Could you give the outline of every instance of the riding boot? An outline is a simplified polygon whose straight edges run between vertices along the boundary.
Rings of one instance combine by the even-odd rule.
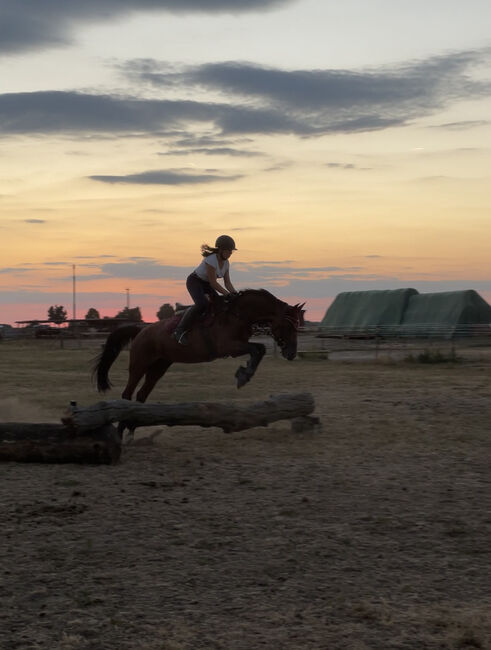
[[[185,312],[178,324],[173,334],[174,338],[178,341],[178,343],[186,346],[188,342],[186,336],[189,331],[192,327],[201,310],[197,305],[191,305]]]

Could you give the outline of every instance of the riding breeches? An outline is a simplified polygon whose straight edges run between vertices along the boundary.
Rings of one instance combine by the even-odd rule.
[[[201,313],[205,311],[208,307],[209,303],[207,296],[212,296],[217,295],[217,292],[213,289],[209,283],[198,277],[195,273],[191,273],[186,280],[186,286],[195,304]]]

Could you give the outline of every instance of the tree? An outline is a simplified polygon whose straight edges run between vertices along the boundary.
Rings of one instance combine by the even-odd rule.
[[[156,314],[156,315],[159,320],[163,320],[167,318],[170,318],[174,316],[175,312],[174,308],[168,303],[164,303],[160,308]]]
[[[100,315],[97,309],[90,307],[85,317],[86,320],[100,319]]]
[[[131,308],[126,307],[116,314],[116,318],[125,319],[130,320],[136,322],[140,322],[143,320],[142,317],[141,312],[139,307]]]
[[[55,305],[49,307],[48,312],[48,320],[55,323],[55,324],[59,325],[67,320],[67,311],[63,306]]]

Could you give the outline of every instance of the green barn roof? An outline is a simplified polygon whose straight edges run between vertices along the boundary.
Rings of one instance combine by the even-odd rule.
[[[428,334],[440,331],[447,333],[466,333],[465,326],[486,325],[491,324],[491,307],[475,290],[469,290],[420,294],[414,288],[405,289],[345,292],[339,294],[328,309],[321,323],[321,327],[347,331],[374,329],[380,327],[386,334],[393,328],[394,333],[415,334]],[[469,332],[473,329],[467,328]]]
[[[410,298],[418,293],[415,289],[409,288],[404,289],[345,292],[339,294],[328,309],[320,325],[326,327],[353,329],[359,329],[383,326],[392,326],[399,325],[402,321],[404,313]]]
[[[475,290],[464,290],[460,291],[417,294],[411,297],[404,315],[404,325],[445,325],[449,326],[483,324],[489,324],[491,320],[491,307]]]

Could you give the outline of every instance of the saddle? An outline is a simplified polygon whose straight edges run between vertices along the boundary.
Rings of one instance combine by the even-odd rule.
[[[211,299],[205,312],[197,316],[192,327],[199,326],[206,328],[210,327],[213,323],[216,317],[220,314],[228,311],[238,295],[238,293],[231,295],[218,295],[210,296]],[[180,303],[176,303],[175,315],[169,324],[169,330],[170,332],[174,331],[184,314],[192,305],[184,305]]]

